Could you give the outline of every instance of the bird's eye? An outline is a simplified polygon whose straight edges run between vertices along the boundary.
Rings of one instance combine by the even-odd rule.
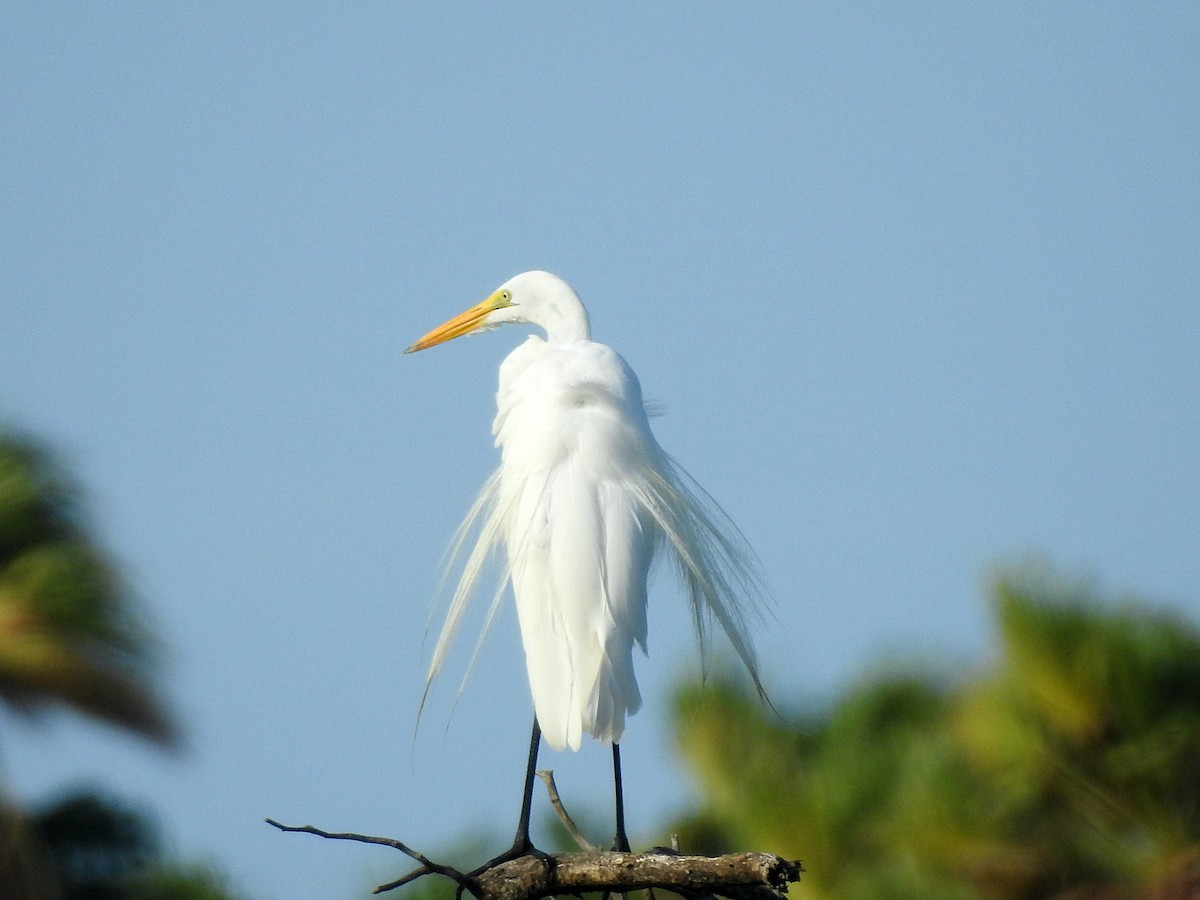
[[[507,291],[503,291],[501,294],[501,299],[506,305],[511,303],[512,299],[511,292]]]

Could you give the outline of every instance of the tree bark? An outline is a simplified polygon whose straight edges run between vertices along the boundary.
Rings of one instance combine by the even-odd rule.
[[[592,892],[619,893],[649,888],[661,888],[695,898],[721,896],[744,900],[776,900],[787,891],[787,885],[799,881],[802,868],[798,861],[789,861],[766,853],[741,853],[715,857],[681,856],[666,852],[632,853],[598,852],[564,854],[544,860],[534,857],[525,857],[502,864],[477,875],[479,900],[532,900],[553,895]]]

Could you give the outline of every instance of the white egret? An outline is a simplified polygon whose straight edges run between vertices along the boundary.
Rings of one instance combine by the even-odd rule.
[[[633,666],[633,645],[647,649],[647,578],[655,552],[663,551],[674,561],[690,600],[692,618],[704,649],[711,619],[716,619],[762,694],[746,619],[759,593],[753,561],[739,532],[706,493],[662,450],[651,432],[636,374],[613,349],[591,340],[587,312],[573,289],[556,275],[533,270],[514,277],[484,300],[422,337],[405,352],[415,352],[463,335],[514,322],[542,328],[545,338],[533,334],[501,364],[493,432],[502,460],[474,503],[455,540],[456,555],[473,529],[479,535],[466,561],[429,668],[426,689],[439,670],[489,555],[503,544],[507,565],[487,617],[489,623],[509,581],[513,588],[535,712],[521,815],[513,848],[497,860],[532,851],[528,830],[533,775],[541,736],[555,749],[579,748],[583,732],[612,745],[617,818],[616,849],[629,850],[624,826],[619,747],[627,716],[637,712],[642,702]]]

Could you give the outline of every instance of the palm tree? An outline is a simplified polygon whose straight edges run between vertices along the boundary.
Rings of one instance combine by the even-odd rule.
[[[59,704],[141,735],[160,746],[171,746],[176,730],[155,692],[152,680],[153,647],[148,635],[138,624],[126,592],[105,552],[85,529],[78,509],[78,491],[45,450],[30,441],[0,432],[0,702],[21,714],[32,715]],[[30,814],[0,795],[0,883],[5,897],[57,898],[121,896],[103,893],[104,886],[127,882],[148,860],[147,827],[138,817],[94,796],[69,797],[38,814]],[[87,859],[83,875],[75,863]]]
[[[805,860],[807,897],[949,897],[1024,900],[1045,897],[1160,898],[1200,895],[1200,631],[1185,622],[1134,603],[1116,609],[1088,591],[1038,572],[998,578],[994,590],[1001,651],[991,667],[959,680],[908,674],[873,679],[855,688],[833,708],[773,718],[744,690],[728,683],[684,689],[676,708],[681,749],[703,786],[705,805],[679,828],[688,850],[766,849]]]
[[[113,564],[82,525],[77,490],[46,451],[29,441],[0,433],[0,700],[16,711],[31,713],[59,703],[166,745],[174,738],[174,727],[154,691],[152,680],[153,647],[147,633],[139,626]]]
[[[1135,602],[1099,603],[1093,592],[1041,570],[997,582],[994,595],[1002,650],[997,666],[962,688],[951,726],[971,768],[1005,801],[1010,824],[1020,823],[1020,837],[1046,861],[1041,884],[1053,875],[1075,884],[1123,886],[1135,891],[1171,880],[1195,853],[1200,836],[1200,629],[1178,618]]]

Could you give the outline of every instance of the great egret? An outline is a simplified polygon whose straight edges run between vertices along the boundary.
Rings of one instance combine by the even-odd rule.
[[[555,750],[579,748],[583,732],[612,745],[617,822],[615,849],[629,850],[624,824],[619,747],[627,716],[637,712],[642,702],[633,667],[633,645],[646,649],[648,575],[656,550],[671,556],[688,592],[693,620],[704,650],[710,618],[716,618],[762,695],[756,660],[745,622],[759,591],[755,568],[741,535],[711,498],[660,448],[651,431],[636,374],[613,349],[591,340],[587,312],[572,287],[549,272],[533,271],[515,276],[484,300],[419,339],[406,352],[415,352],[467,334],[511,323],[538,326],[547,337],[532,335],[501,364],[493,432],[502,460],[477,497],[455,539],[455,555],[475,528],[479,535],[466,561],[428,671],[426,689],[439,670],[489,555],[503,543],[507,565],[487,616],[489,624],[508,582],[512,582],[535,712],[521,815],[513,848],[496,860],[511,858],[533,850],[528,833],[533,777],[541,735]]]

